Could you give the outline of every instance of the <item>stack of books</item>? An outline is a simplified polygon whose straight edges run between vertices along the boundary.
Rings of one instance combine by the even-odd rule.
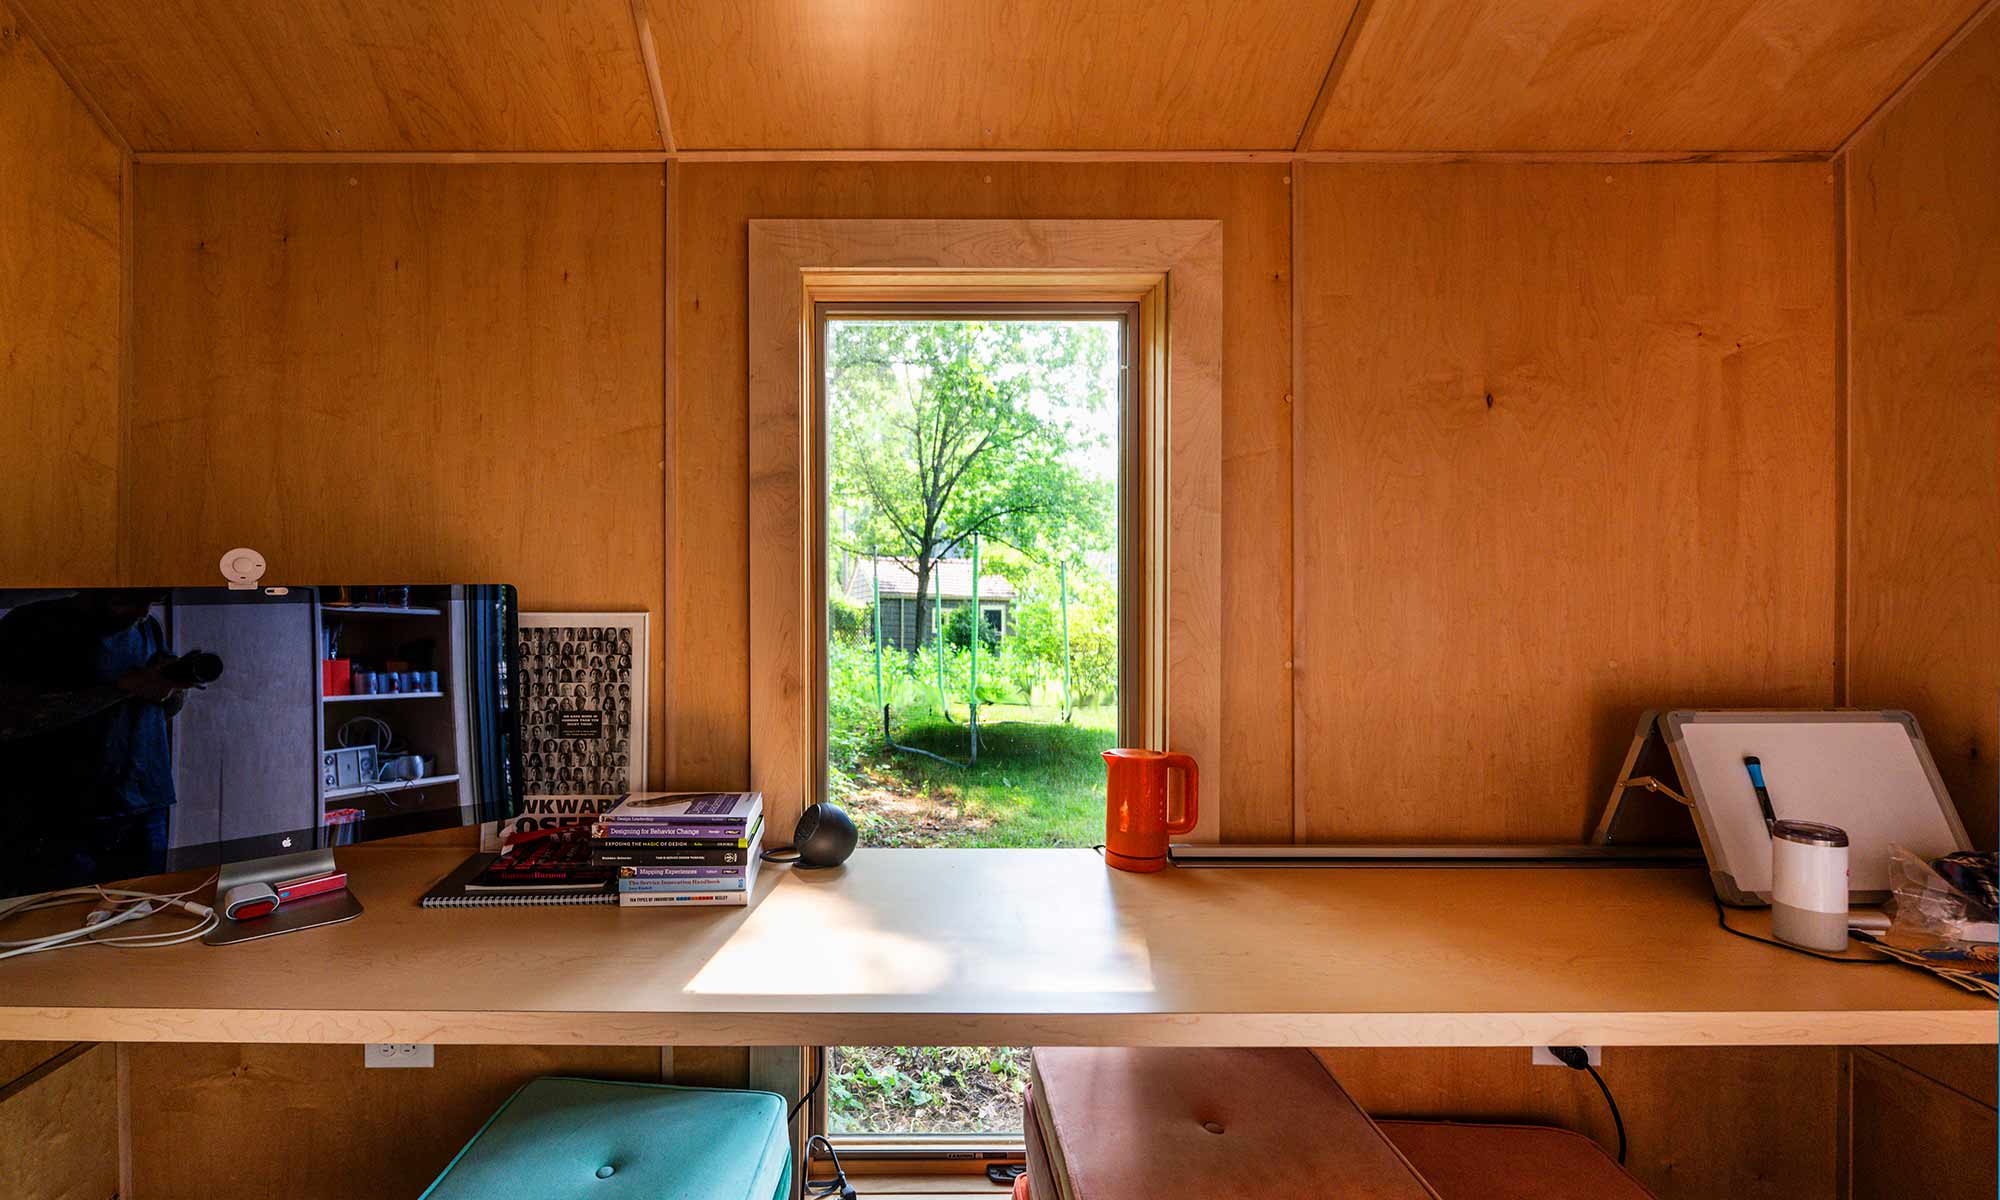
[[[747,905],[761,860],[762,796],[758,792],[636,793],[598,817],[590,829],[591,863],[615,869],[618,901],[621,906],[696,906]]]

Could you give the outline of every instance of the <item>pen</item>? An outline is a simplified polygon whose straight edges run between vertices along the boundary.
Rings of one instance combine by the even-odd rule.
[[[1761,767],[1760,759],[1756,756],[1745,756],[1743,762],[1748,772],[1767,827],[1767,833],[1775,823],[1776,817]]]

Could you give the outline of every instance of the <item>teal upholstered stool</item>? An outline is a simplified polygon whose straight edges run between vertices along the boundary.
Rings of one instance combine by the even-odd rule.
[[[790,1191],[791,1163],[786,1106],[781,1096],[771,1093],[548,1077],[525,1084],[487,1121],[424,1194],[424,1200],[784,1200]]]

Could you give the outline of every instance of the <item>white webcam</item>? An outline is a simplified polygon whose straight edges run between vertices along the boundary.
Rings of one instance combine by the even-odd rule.
[[[258,585],[266,568],[266,562],[263,556],[254,550],[247,548],[236,548],[225,553],[220,560],[220,570],[226,581],[230,590],[254,590]]]

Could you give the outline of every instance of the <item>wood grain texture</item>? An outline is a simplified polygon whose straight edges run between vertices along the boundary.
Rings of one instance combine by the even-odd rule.
[[[549,3],[485,3],[480,0],[435,0],[417,5],[388,0],[309,0],[287,5],[238,0],[23,0],[43,29],[135,150],[655,150],[662,146],[629,0],[555,0]]]
[[[432,1069],[363,1069],[360,1045],[128,1045],[134,1175],[131,1194],[151,1200],[200,1200],[219,1195],[298,1197],[303,1200],[419,1194],[508,1096],[536,1076],[561,1075],[659,1082],[659,1054],[651,1047],[440,1046]],[[265,1113],[266,1121],[246,1120],[248,1113]]]
[[[678,166],[676,337],[680,348],[673,486],[678,517],[670,539],[669,690],[677,699],[668,736],[677,748],[666,772],[673,786],[741,785],[749,770],[748,492],[747,339],[748,221],[753,218],[935,218],[1216,219],[1223,223],[1224,261],[1221,488],[1222,620],[1231,637],[1222,664],[1221,756],[1234,795],[1220,826],[1225,841],[1287,841],[1291,826],[1289,586],[1290,555],[1289,278],[1285,170],[1274,166],[979,164],[785,164]]]
[[[1919,7],[1892,0],[1852,0],[1834,5],[1805,0],[1711,0],[1695,6],[1666,0],[1465,0],[1375,6],[1360,30],[1308,149],[1497,150],[1832,150],[1975,10],[1982,0],[1947,0]]]
[[[1572,841],[1588,833],[1639,711],[1660,706],[1816,706],[1832,703],[1834,604],[1833,189],[1823,166],[1524,167],[1304,168],[1304,405],[1297,438],[1297,840]]]
[[[1133,397],[1144,424],[1165,420],[1154,442],[1130,452],[1144,466],[1140,491],[1161,490],[1137,543],[1174,547],[1163,565],[1138,564],[1125,601],[1138,607],[1135,638],[1171,668],[1161,698],[1141,684],[1123,699],[1130,728],[1148,730],[1141,745],[1176,750],[1211,764],[1206,790],[1214,802],[1195,827],[1191,840],[1214,841],[1231,792],[1219,755],[1222,641],[1219,560],[1222,315],[1222,238],[1217,221],[767,220],[750,222],[749,340],[751,603],[751,784],[763,793],[769,821],[782,830],[822,794],[825,709],[813,690],[824,685],[818,658],[826,635],[814,607],[822,602],[824,558],[816,539],[815,498],[826,490],[810,448],[825,437],[806,376],[812,305],[832,298],[898,298],[942,280],[955,293],[975,279],[1009,297],[1027,280],[1034,298],[1116,299],[1155,313],[1162,331],[1141,338],[1141,349],[1164,375],[1143,369]],[[1136,600],[1132,592],[1158,588],[1165,604]],[[1157,459],[1167,462],[1164,486],[1152,479]]]
[[[0,1088],[4,1088],[10,1083],[70,1048],[74,1044],[67,1041],[0,1041]]]
[[[119,1117],[115,1048],[109,1045],[86,1047],[25,1086],[0,1098],[0,1196],[7,1200],[116,1200],[120,1193],[117,1128]]]
[[[1848,155],[1849,405],[1849,674],[1851,703],[1912,709],[1920,720],[1939,769],[1977,845],[1994,846],[2000,791],[2000,524],[2000,194],[1992,185],[2000,175],[2000,16],[1990,16]]]
[[[256,545],[286,580],[512,581],[528,611],[649,611],[662,622],[662,342],[664,191],[660,166],[142,167],[138,186],[139,410],[133,417],[127,554],[136,574],[167,583],[212,583],[217,546]],[[673,697],[661,691],[656,657],[652,744]]]
[[[112,959],[57,954],[10,962],[0,1004],[0,1038],[82,1037],[127,1041],[630,1045],[1442,1045],[1995,1044],[1994,1005],[1914,971],[1886,968],[1848,971],[1724,935],[1715,928],[1711,887],[1699,869],[1179,870],[1144,876],[1108,869],[1092,850],[860,850],[842,872],[765,872],[751,907],[664,912],[616,908],[421,910],[413,899],[460,862],[461,851],[357,846],[341,854],[367,919],[234,947],[226,972],[197,944]]]
[[[1125,0],[1079,5],[1056,0],[971,0],[945,5],[907,0],[853,7],[794,0],[758,0],[737,6],[677,0],[654,6],[668,100],[682,148],[859,148],[1292,149],[1354,0],[1301,6],[1278,0]]]
[[[1870,1048],[1875,1052],[1946,1087],[1951,1088],[1990,1108],[2000,1105],[2000,1056],[1994,1047],[1970,1046],[1879,1046]]]
[[[1835,1200],[1835,1130],[1843,1097],[1838,1089],[1837,1047],[1636,1047],[1614,1046],[1605,1049],[1602,1074],[1620,1105],[1629,1136],[1628,1168],[1661,1200]],[[1321,1057],[1359,1104],[1375,1119],[1407,1117],[1548,1124],[1583,1132],[1613,1151],[1617,1136],[1603,1098],[1586,1074],[1530,1064],[1527,1049],[1344,1049],[1321,1051]]]
[[[0,4],[0,227],[0,580],[13,585],[115,583],[122,331],[120,300],[122,154],[25,34],[11,11]]]
[[[1911,1197],[1985,1198],[2000,1190],[2000,1170],[1996,1170],[1995,1141],[2000,1134],[1994,1108],[1930,1081],[1920,1074],[1868,1050],[1855,1050],[1852,1055],[1849,1179],[1851,1200],[1904,1200]]]

